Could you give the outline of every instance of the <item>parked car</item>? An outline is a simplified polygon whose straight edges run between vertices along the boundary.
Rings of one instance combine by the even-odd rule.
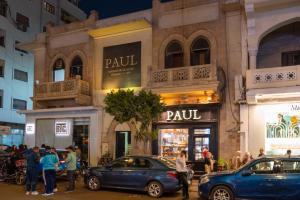
[[[113,161],[109,164],[105,166],[101,167],[95,167],[87,169],[85,176],[84,181],[86,185],[89,189],[94,191],[103,188],[115,188],[132,190],[141,191],[146,191],[149,195],[149,196],[157,198],[163,195],[163,193],[176,192],[180,189],[179,181],[178,181],[174,162],[168,160],[161,157],[149,156],[128,156]]]
[[[300,157],[262,157],[254,160],[235,171],[227,172],[219,172],[201,176],[198,187],[200,196],[212,200],[222,199],[229,200],[233,200],[237,198],[242,199],[262,199],[266,200],[269,199],[295,200],[300,198]]]

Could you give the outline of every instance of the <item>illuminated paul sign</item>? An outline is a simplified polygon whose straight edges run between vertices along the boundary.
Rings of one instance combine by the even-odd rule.
[[[167,121],[174,121],[191,120],[200,120],[202,118],[200,114],[199,110],[195,109],[191,109],[189,110],[183,110],[167,111]]]
[[[131,43],[112,46],[104,47],[103,50],[103,64],[102,71],[103,69],[102,78],[102,89],[115,89],[119,88],[140,87],[141,85],[141,41]]]
[[[68,120],[56,120],[55,123],[55,135],[58,136],[69,136],[70,134],[70,121]]]

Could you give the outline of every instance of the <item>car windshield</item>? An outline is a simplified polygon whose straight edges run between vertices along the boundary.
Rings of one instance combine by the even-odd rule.
[[[172,160],[162,157],[157,157],[156,159],[158,160],[165,165],[170,168],[176,168],[176,163]]]

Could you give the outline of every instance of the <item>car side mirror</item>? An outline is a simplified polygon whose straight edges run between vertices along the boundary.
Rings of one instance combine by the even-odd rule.
[[[242,173],[242,176],[249,176],[253,174],[253,171],[249,169],[246,170],[245,169]]]

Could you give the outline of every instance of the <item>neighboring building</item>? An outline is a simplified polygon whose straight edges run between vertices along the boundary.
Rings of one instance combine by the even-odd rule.
[[[205,147],[212,151],[216,158],[220,157],[229,159],[239,148],[239,137],[238,133],[239,121],[239,106],[234,104],[234,77],[241,73],[241,65],[243,52],[241,43],[243,30],[243,12],[239,1],[214,1],[177,0],[163,3],[154,0],[152,9],[97,21],[97,14],[93,12],[87,20],[56,27],[48,25],[45,33],[39,34],[34,42],[23,44],[22,48],[33,51],[35,55],[35,88],[33,97],[34,109],[26,112],[26,142],[29,146],[40,145],[44,143],[58,147],[64,147],[71,144],[79,146],[88,157],[91,164],[96,165],[99,158],[109,154],[114,158],[129,154],[158,154],[175,158],[181,149],[189,149],[189,161],[202,163],[202,151]],[[159,140],[152,143],[135,140],[136,131],[131,122],[119,124],[103,110],[103,100],[107,92],[118,88],[131,88],[137,91],[142,88],[152,90],[162,96],[163,100],[168,106],[168,111],[153,126],[159,129]]]
[[[296,0],[245,0],[245,8],[247,19],[247,35],[249,58],[249,70],[243,69],[243,74],[246,78],[246,89],[247,104],[241,105],[241,150],[246,151],[250,151],[255,157],[258,153],[259,148],[264,148],[267,154],[285,154],[287,149],[291,149],[293,154],[300,155],[300,48],[300,1]]]
[[[62,24],[76,20],[82,20],[86,18],[86,14],[77,7],[78,2],[74,1],[60,0],[28,0],[24,1],[16,0],[0,0],[0,144],[17,145],[23,143],[24,130],[25,126],[25,117],[15,112],[18,110],[32,109],[32,100],[29,98],[33,96],[34,68],[34,55],[29,52],[19,49],[17,43],[32,41],[38,33],[42,32],[47,23]],[[67,10],[69,16],[74,17],[64,17]]]

